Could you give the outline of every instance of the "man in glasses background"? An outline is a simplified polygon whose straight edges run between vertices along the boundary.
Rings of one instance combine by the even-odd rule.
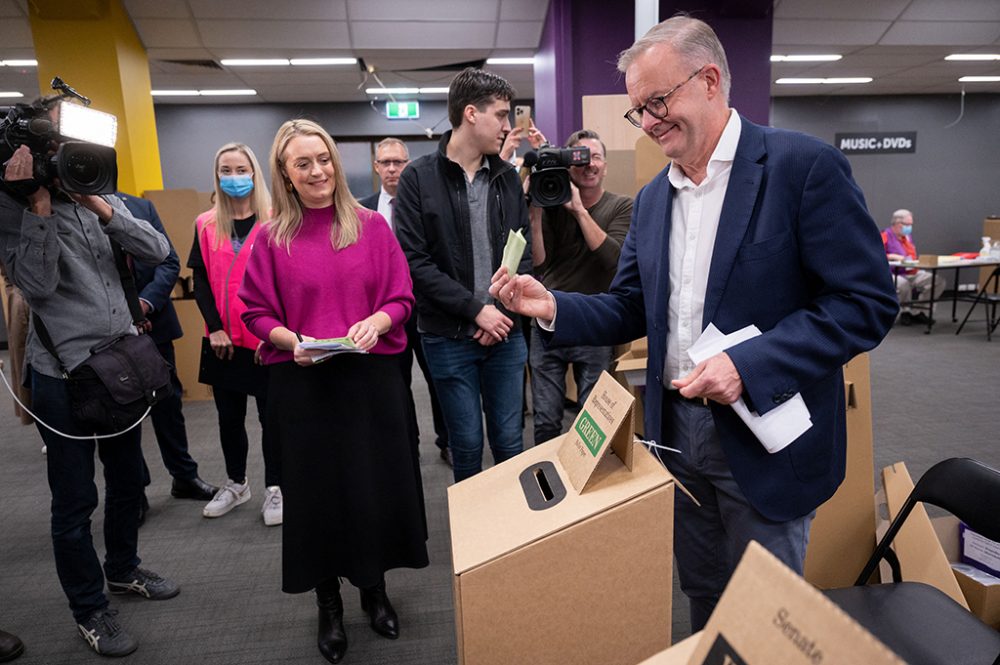
[[[548,291],[529,276],[498,273],[490,291],[510,310],[537,317],[553,345],[618,344],[647,335],[649,348],[645,400],[645,438],[681,451],[661,453],[664,463],[701,503],[700,508],[681,492],[676,495],[675,550],[682,589],[690,599],[692,631],[703,628],[749,540],[757,540],[801,575],[814,510],[833,494],[845,475],[846,441],[842,365],[855,355],[879,344],[899,311],[878,232],[843,155],[832,146],[802,134],[754,125],[728,106],[730,76],[722,44],[707,23],[678,15],[656,26],[620,56],[619,65],[633,106],[624,116],[657,143],[672,163],[636,196],[632,225],[609,293],[589,296]],[[811,427],[783,449],[770,454],[729,406],[742,397],[751,411],[765,415],[800,393],[811,416]],[[763,333],[695,364],[687,353],[709,323],[727,335],[753,324]]]
[[[380,191],[358,200],[362,206],[380,213],[394,230],[393,215],[399,179],[403,170],[410,162],[408,148],[402,140],[392,137],[386,137],[379,142],[375,149],[374,168],[380,179]],[[436,436],[435,443],[443,460],[450,466],[452,465],[447,430],[439,401],[424,356],[416,323],[417,318],[415,314],[406,322],[407,349],[400,355],[405,383],[409,386],[412,380],[412,363],[415,356],[427,384],[431,402],[434,428]],[[419,446],[419,431],[414,404],[412,430],[417,438],[412,444]],[[412,391],[410,399],[413,404]]]

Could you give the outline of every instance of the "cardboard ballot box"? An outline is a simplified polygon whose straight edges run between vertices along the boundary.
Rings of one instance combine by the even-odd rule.
[[[671,624],[673,505],[675,480],[642,445],[634,445],[631,421],[632,396],[604,372],[568,433],[448,488],[453,563],[458,662],[467,665],[636,663],[670,645]]]
[[[755,542],[751,542],[704,630],[691,638],[645,661],[641,665],[814,665],[824,663],[879,665],[904,665],[903,661],[831,601]]]

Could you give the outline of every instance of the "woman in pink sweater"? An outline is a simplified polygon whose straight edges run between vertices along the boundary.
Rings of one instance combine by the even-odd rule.
[[[292,120],[280,127],[270,153],[274,214],[254,244],[239,295],[247,307],[242,320],[264,343],[260,355],[270,370],[268,421],[276,428],[282,449],[284,509],[282,590],[293,594],[315,589],[319,611],[318,647],[325,658],[335,663],[343,659],[347,646],[338,578],[344,577],[361,590],[361,603],[375,632],[394,640],[399,634],[398,618],[385,592],[384,571],[394,568],[427,566],[426,529],[418,462],[411,441],[406,387],[396,355],[406,348],[405,323],[413,307],[412,286],[405,257],[387,224],[378,213],[361,208],[349,192],[335,143],[320,126],[308,120]],[[322,351],[303,349],[303,341],[347,336],[367,354],[343,353],[322,361]]]

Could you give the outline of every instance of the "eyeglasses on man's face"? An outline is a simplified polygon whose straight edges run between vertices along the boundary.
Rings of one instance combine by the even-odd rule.
[[[678,84],[662,95],[652,97],[643,105],[631,108],[624,114],[624,118],[637,128],[642,128],[642,124],[643,114],[647,112],[655,118],[662,120],[667,116],[668,112],[667,100],[684,85],[702,72],[705,66],[704,65],[679,84]]]
[[[404,167],[408,164],[408,160],[388,159],[384,159],[382,160],[376,160],[376,164],[380,166],[388,168],[393,167],[400,169]]]

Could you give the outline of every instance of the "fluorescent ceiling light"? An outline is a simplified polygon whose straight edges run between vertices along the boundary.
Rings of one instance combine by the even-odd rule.
[[[976,54],[961,53],[957,54],[952,54],[945,57],[945,61],[995,61],[1000,60],[1000,54]]]
[[[289,61],[292,66],[308,66],[331,65],[353,65],[357,64],[357,59],[350,57],[340,57],[336,58],[294,58]]]
[[[400,87],[398,88],[366,88],[365,92],[370,95],[385,94],[418,94],[421,90],[418,88],[406,88]]]
[[[151,90],[151,95],[159,97],[178,96],[214,96],[237,95],[257,95],[256,91],[251,89],[242,90],[238,89],[226,90]]]
[[[252,96],[257,94],[256,90],[252,89],[204,89],[199,91],[200,96]]]
[[[770,62],[828,62],[840,60],[844,56],[837,54],[819,54],[815,55],[770,55]]]
[[[37,67],[37,60],[33,59],[10,59],[8,60],[0,60],[0,66],[17,67]]]
[[[288,59],[278,58],[276,59],[221,59],[221,64],[225,66],[287,66],[290,64]]]
[[[534,65],[534,57],[495,57],[486,59],[486,64],[493,65]]]
[[[427,87],[425,88],[420,88],[419,91],[422,94],[446,94],[450,91],[448,87]]]
[[[1000,82],[1000,76],[965,76],[958,78],[959,82]]]
[[[873,79],[870,77],[832,77],[828,78],[780,78],[775,81],[776,84],[851,84],[870,83]]]
[[[0,91],[0,98],[20,98],[24,96],[22,93],[15,91]]]

